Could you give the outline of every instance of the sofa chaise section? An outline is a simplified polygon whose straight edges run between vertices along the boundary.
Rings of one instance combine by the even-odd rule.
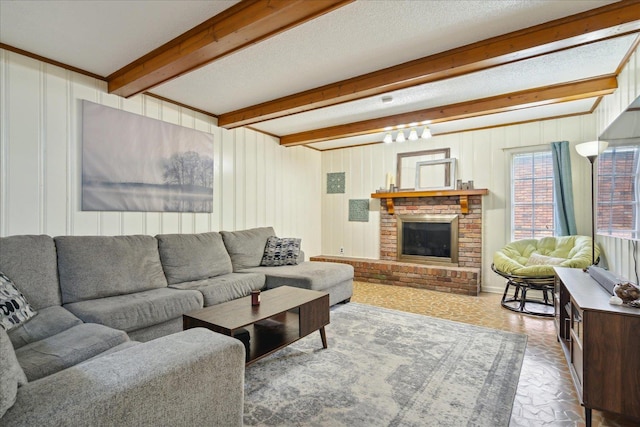
[[[18,387],[16,402],[0,420],[1,425],[22,426],[52,425],[61,426],[167,426],[171,425],[242,426],[244,366],[244,346],[237,340],[199,327],[128,347],[110,354],[97,357],[36,381]]]
[[[354,270],[351,265],[326,262],[314,262],[302,262],[297,265],[287,265],[275,267],[262,267],[262,266],[250,268],[242,271],[257,273],[262,273],[266,275],[266,289],[272,289],[281,286],[289,286],[319,291],[328,292],[330,297],[330,305],[349,301],[353,293],[353,284]]]
[[[245,274],[254,273],[264,274],[266,278],[266,288],[269,289],[285,285],[307,289],[328,292],[330,296],[330,304],[334,305],[340,302],[346,302],[351,298],[353,291],[353,284],[354,270],[351,265],[326,262],[304,262],[304,254],[300,258],[298,264],[272,267],[261,266],[266,244],[269,237],[277,235],[271,226],[231,232],[225,231],[220,231],[232,263],[233,271]]]
[[[153,236],[132,235],[128,236],[61,236],[55,238],[60,284],[63,306],[85,322],[97,323],[125,331],[132,340],[145,341],[182,330],[182,315],[203,307],[203,297],[199,291],[169,289],[161,264],[156,240]]]
[[[10,330],[8,334],[19,362],[29,381],[49,375],[97,355],[111,348],[130,340],[124,332],[103,326],[86,324],[80,319],[62,307],[56,260],[56,249],[52,237],[43,235],[21,235],[0,238],[0,269],[13,283],[37,312],[36,316],[25,323]]]

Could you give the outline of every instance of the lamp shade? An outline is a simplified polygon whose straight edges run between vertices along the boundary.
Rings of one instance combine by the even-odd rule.
[[[585,158],[598,156],[601,153],[607,148],[608,144],[606,141],[599,141],[595,140],[597,141],[592,141],[579,144],[578,143],[575,147],[578,154]]]

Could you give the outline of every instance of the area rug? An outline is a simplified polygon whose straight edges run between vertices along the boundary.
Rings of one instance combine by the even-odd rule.
[[[331,324],[327,326],[328,349],[322,349],[320,334],[316,332],[246,368],[244,425],[286,426],[508,426],[526,345],[527,336],[355,303],[335,306],[331,311]]]

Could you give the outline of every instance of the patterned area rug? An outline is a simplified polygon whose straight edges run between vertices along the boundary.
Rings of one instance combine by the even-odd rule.
[[[322,349],[320,334],[316,332],[280,351],[248,367],[246,371],[244,425],[290,426],[508,426],[526,345],[527,336],[355,303],[335,306],[331,312],[331,324],[326,327],[329,349]]]

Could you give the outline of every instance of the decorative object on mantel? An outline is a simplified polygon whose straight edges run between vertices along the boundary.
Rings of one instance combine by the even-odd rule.
[[[335,173],[327,173],[327,194],[336,194],[345,193],[345,172],[339,172]]]
[[[369,199],[349,199],[349,216],[348,221],[369,222]]]
[[[463,182],[463,181],[459,179],[457,180],[456,189],[461,190],[470,190],[474,189],[474,182],[475,181],[471,180],[467,182]]]
[[[392,173],[388,172],[386,175],[385,181],[385,185],[384,189],[387,191],[392,192],[396,190],[397,188],[395,184],[395,177]]]
[[[454,189],[456,169],[456,158],[422,161],[417,162],[415,168],[415,191],[434,190],[439,190]]]
[[[394,214],[394,199],[398,198],[438,197],[442,197],[459,196],[460,212],[465,215],[469,212],[468,207],[468,196],[480,195],[482,196],[488,194],[488,189],[474,189],[472,190],[447,190],[425,191],[408,191],[372,193],[370,198],[379,199],[386,199],[386,203],[389,214]]]

